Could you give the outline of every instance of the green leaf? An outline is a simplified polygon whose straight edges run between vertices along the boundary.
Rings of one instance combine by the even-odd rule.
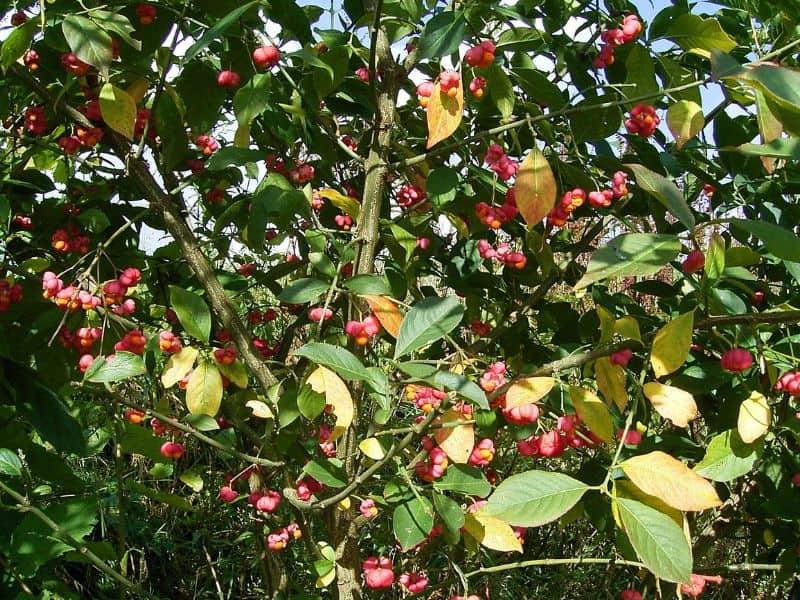
[[[633,44],[625,62],[626,72],[626,77],[625,81],[626,87],[622,88],[626,98],[633,98],[648,95],[656,95],[659,91],[659,86],[656,80],[654,62],[650,53],[644,46],[637,44]]]
[[[16,453],[7,448],[0,448],[0,474],[15,477],[21,476],[22,464]]]
[[[589,488],[586,484],[561,473],[532,470],[511,476],[503,481],[489,498],[486,506],[481,509],[484,514],[498,518],[511,525],[527,527],[536,527],[556,520],[572,508]]]
[[[325,343],[312,342],[303,346],[294,352],[295,356],[306,357],[312,364],[326,366],[342,378],[348,380],[356,380],[371,381],[372,377],[356,356],[344,348]]]
[[[730,224],[746,231],[764,242],[766,249],[778,258],[795,262],[800,261],[800,238],[791,231],[783,227],[764,221],[737,219],[731,219]]]
[[[271,94],[271,73],[260,73],[254,75],[243,85],[238,89],[234,97],[233,102],[234,112],[240,125],[248,125],[252,120],[261,115],[268,106]]]
[[[791,160],[800,160],[800,138],[796,137],[779,138],[765,144],[752,144],[754,143],[743,144],[734,148],[722,148],[723,151],[736,151],[746,155],[773,157]]]
[[[689,140],[701,132],[705,125],[705,121],[701,107],[698,103],[688,100],[682,100],[672,104],[667,111],[667,124],[676,142],[678,150]]]
[[[288,285],[278,294],[277,298],[282,302],[289,304],[302,304],[313,301],[320,297],[328,291],[330,284],[317,279],[307,278],[303,278],[292,282]]]
[[[460,323],[466,308],[453,296],[444,298],[432,297],[417,303],[406,313],[399,331],[394,355],[395,359],[412,352],[443,337],[455,328]]]
[[[62,23],[62,31],[71,50],[80,60],[98,69],[104,77],[108,77],[108,70],[113,60],[112,37],[91,20],[83,16],[75,15],[67,15]]]
[[[174,169],[182,164],[187,154],[189,143],[183,117],[174,100],[172,94],[164,93],[161,98],[156,108],[155,121],[161,143],[161,157],[166,169]]]
[[[466,22],[462,11],[446,11],[435,16],[426,23],[419,41],[418,58],[439,58],[453,53],[457,51],[465,36]]]
[[[503,118],[507,119],[513,114],[516,98],[511,80],[505,72],[497,63],[493,63],[486,71],[487,88],[491,99]]]
[[[592,108],[604,103],[618,100],[618,96],[611,94],[606,95],[586,98],[574,106],[578,110],[569,117],[573,134],[576,142],[582,142],[590,140],[603,140],[618,131],[622,121],[622,115],[618,106],[608,106]]]
[[[123,426],[123,433],[117,440],[120,450],[123,454],[136,454],[144,456],[151,460],[158,461],[164,460],[160,453],[160,448],[164,440],[160,437],[155,436],[150,428],[125,422]]]
[[[180,480],[195,492],[201,492],[204,486],[204,482],[201,473],[195,470],[191,469],[183,472],[179,477]]]
[[[342,461],[338,459],[317,459],[309,461],[303,468],[303,471],[321,483],[329,487],[336,488],[341,488],[346,486],[348,482],[348,478]]]
[[[414,380],[428,383],[438,388],[443,388],[449,391],[453,391],[476,404],[484,410],[489,410],[489,405],[485,394],[479,386],[462,375],[447,371],[441,371],[428,364],[407,362],[396,365]]]
[[[213,41],[223,34],[228,28],[238,21],[241,16],[251,8],[260,3],[256,0],[237,7],[218,21],[203,34],[186,52],[183,59],[183,64],[187,63],[193,59]]]
[[[2,44],[0,48],[0,65],[4,72],[20,58],[23,56],[29,47],[37,26],[37,19],[31,19],[22,25],[14,28]]]
[[[264,153],[259,150],[243,148],[238,148],[233,146],[229,146],[218,150],[210,157],[206,164],[206,169],[210,171],[216,171],[225,169],[231,166],[241,166],[247,163],[253,163],[264,160]]]
[[[444,526],[452,533],[458,533],[460,529],[464,526],[465,519],[463,511],[458,503],[445,495],[433,493],[433,503],[437,513],[441,519]]]
[[[393,292],[385,275],[364,274],[360,274],[344,281],[343,286],[347,289],[358,294],[365,295],[378,295],[391,297]]]
[[[723,30],[718,20],[712,17],[704,18],[691,14],[682,14],[672,22],[665,36],[676,42],[683,50],[709,58],[712,50],[720,50],[727,53],[737,47],[737,43]]]
[[[712,284],[718,280],[722,275],[725,268],[725,263],[726,251],[724,238],[720,235],[716,233],[711,236],[708,250],[705,257],[704,272],[707,283]]]
[[[763,451],[764,444],[762,440],[749,444],[744,443],[735,428],[723,432],[714,437],[709,443],[704,457],[694,468],[695,473],[713,481],[726,482],[731,481],[750,472],[760,458]]]
[[[667,515],[638,501],[617,497],[615,505],[626,533],[638,557],[655,576],[663,580],[680,583],[688,581],[692,571],[692,559],[691,548],[681,527],[676,524],[674,520]]]
[[[181,324],[188,334],[201,341],[207,342],[210,336],[212,320],[209,308],[203,299],[197,294],[173,285],[169,285],[170,303]]]
[[[535,101],[551,108],[556,109],[562,108],[566,103],[563,92],[553,83],[547,79],[547,76],[535,68],[513,67],[512,72],[518,84],[523,90],[527,94]]]
[[[300,390],[297,399],[297,407],[303,417],[309,420],[313,420],[323,412],[326,404],[325,395],[313,390],[310,385],[303,385]]]
[[[456,194],[459,183],[459,176],[457,171],[449,167],[439,167],[430,171],[426,180],[426,191],[428,195],[428,200],[435,206],[439,208],[456,199]]]
[[[595,251],[592,256],[585,274],[576,284],[575,289],[582,289],[595,282],[617,277],[650,275],[657,272],[665,265],[677,257],[681,247],[678,239],[673,235],[632,233],[618,236],[609,242],[606,246]]]
[[[92,20],[96,22],[105,29],[115,33],[126,43],[137,51],[141,51],[142,46],[142,42],[132,37],[131,34],[136,31],[128,18],[121,13],[92,9],[89,14]]]
[[[174,470],[174,465],[171,463],[164,463],[158,462],[151,467],[148,472],[153,478],[158,479],[164,479],[172,477]]]
[[[121,351],[114,353],[113,358],[101,356],[97,357],[86,371],[84,377],[84,382],[101,383],[107,383],[119,381],[147,373],[147,369],[141,356],[129,352]]]
[[[392,522],[394,534],[401,547],[401,551],[405,551],[425,540],[433,527],[433,508],[429,500],[423,497],[416,497],[400,504],[394,509]]]
[[[284,177],[276,173],[270,173],[259,185],[252,200],[252,207],[246,231],[248,245],[255,251],[261,251],[264,246],[264,236],[268,219],[273,221],[279,229],[288,228],[290,224],[294,224],[297,215],[309,217],[310,205],[303,192],[294,188]]]
[[[201,361],[191,374],[186,389],[186,404],[189,411],[193,414],[205,414],[213,418],[219,411],[223,392],[222,379],[219,371],[213,363],[206,361]]]
[[[434,482],[434,488],[440,491],[451,491],[460,492],[465,495],[483,498],[487,497],[491,492],[491,486],[481,471],[475,467],[462,464],[454,464],[449,466],[444,475],[439,479]]]
[[[105,212],[95,208],[91,208],[81,212],[77,219],[84,227],[93,233],[100,233],[109,227],[110,227],[110,221]]]
[[[658,199],[665,208],[676,217],[690,230],[695,226],[695,219],[681,192],[673,182],[661,175],[652,171],[641,165],[630,163],[622,165],[632,171],[640,188],[648,192]]]
[[[232,364],[218,364],[217,366],[223,376],[227,378],[231,382],[238,387],[243,389],[247,387],[248,383],[248,373],[243,363],[236,359]]]
[[[125,487],[132,492],[146,497],[153,500],[167,505],[177,509],[189,512],[193,512],[197,510],[194,506],[181,496],[174,494],[153,489],[130,479],[125,481]]]
[[[216,431],[221,429],[215,418],[203,413],[199,413],[197,414],[188,414],[183,417],[183,420],[188,424],[200,431]]]

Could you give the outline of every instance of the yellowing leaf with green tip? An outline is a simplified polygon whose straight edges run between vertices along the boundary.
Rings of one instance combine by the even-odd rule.
[[[741,403],[738,416],[737,425],[737,430],[741,438],[744,442],[749,444],[754,442],[763,436],[769,429],[772,414],[767,399],[763,394],[753,391],[748,398]]]
[[[199,353],[197,349],[190,346],[186,346],[176,353],[171,355],[167,362],[161,377],[161,383],[166,388],[171,387],[183,379],[192,369]]]
[[[328,188],[325,188],[318,191],[319,196],[330,201],[334,206],[347,214],[357,221],[359,217],[361,207],[359,201],[349,196],[344,195],[336,190]]]
[[[547,396],[554,386],[555,380],[551,377],[531,377],[516,381],[506,392],[506,397],[505,408],[510,409],[522,405],[535,403]]]
[[[221,403],[223,393],[222,378],[220,373],[214,364],[203,360],[191,374],[186,389],[186,402],[188,410],[193,414],[204,414],[213,417],[218,413]]]
[[[648,382],[643,387],[644,394],[650,401],[654,409],[664,418],[670,420],[674,425],[686,428],[689,422],[697,417],[698,413],[697,406],[692,394],[679,388],[662,384],[658,382]]]
[[[599,397],[589,390],[575,386],[570,386],[569,393],[577,413],[588,429],[604,441],[613,443],[615,430],[613,421],[607,406]]]
[[[475,444],[474,428],[472,424],[447,427],[439,427],[434,430],[434,437],[438,445],[447,455],[452,462],[463,464],[467,462]],[[461,411],[450,409],[433,421],[436,425],[453,423],[467,420]]]
[[[690,351],[694,318],[694,311],[679,316],[668,323],[658,331],[653,341],[650,360],[657,378],[673,372],[679,368],[687,359]]]
[[[626,378],[624,369],[618,365],[612,364],[610,358],[606,357],[602,357],[595,362],[595,377],[600,391],[603,397],[609,404],[612,402],[617,406],[620,412],[624,412],[628,402],[628,397],[626,387]]]
[[[376,295],[363,295],[362,297],[366,300],[372,311],[383,327],[392,337],[397,338],[403,319],[403,315],[399,310],[397,305],[390,299],[384,296]]]
[[[352,422],[354,415],[354,406],[352,397],[346,385],[340,377],[325,367],[319,366],[308,378],[307,382],[315,392],[325,395],[326,404],[332,405],[335,424],[328,441],[334,441],[343,434]]]
[[[658,498],[670,506],[685,511],[700,511],[718,506],[722,503],[711,483],[690,469],[681,461],[661,451],[655,451],[644,455],[636,456],[623,462],[620,466],[623,471],[634,484],[645,493]]]
[[[473,513],[467,513],[465,516],[464,529],[484,547],[503,552],[522,552],[522,544],[516,536],[512,527],[498,518],[484,515],[479,512]]]
[[[427,150],[452,135],[458,128],[463,118],[464,100],[463,84],[460,82],[456,88],[457,92],[455,96],[451,97],[441,91],[440,83],[437,81],[430,97],[427,112],[428,137],[426,146]]]
[[[534,148],[523,161],[518,172],[514,188],[515,192],[515,201],[523,218],[530,228],[541,222],[554,206],[557,194],[557,185],[552,170],[545,156],[538,148]]]
[[[677,148],[680,149],[686,142],[694,137],[704,128],[705,124],[702,108],[695,102],[688,100],[681,100],[672,104],[667,111],[667,124],[670,131],[675,139]]]

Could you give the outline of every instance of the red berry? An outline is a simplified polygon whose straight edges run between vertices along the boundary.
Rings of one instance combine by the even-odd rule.
[[[693,250],[687,257],[682,264],[683,270],[686,274],[691,274],[701,270],[704,268],[705,261],[705,257],[702,251],[698,250]]]
[[[255,49],[252,56],[255,64],[259,68],[271,68],[278,64],[281,54],[278,48],[271,46],[262,46],[262,47]]]
[[[152,24],[157,14],[157,10],[155,6],[151,4],[146,3],[142,4],[139,4],[136,9],[136,13],[139,18],[139,23],[146,26]]]
[[[382,557],[378,558],[373,556],[366,559],[362,564],[362,568],[367,586],[372,589],[378,589],[391,587],[394,581],[393,565],[390,559],[386,557]]]
[[[732,372],[740,372],[750,368],[753,364],[753,358],[750,352],[740,348],[734,348],[724,353],[720,361],[721,365],[723,369]]]
[[[219,492],[219,496],[222,501],[226,503],[230,503],[237,499],[239,494],[230,486],[226,485],[221,487]]]
[[[217,77],[217,82],[221,87],[234,88],[238,88],[241,83],[241,78],[239,74],[234,71],[224,70],[219,73]]]

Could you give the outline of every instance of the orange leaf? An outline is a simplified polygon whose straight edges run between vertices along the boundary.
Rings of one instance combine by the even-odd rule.
[[[557,190],[556,182],[549,164],[542,152],[538,148],[534,148],[528,155],[520,166],[515,185],[515,200],[521,214],[527,224],[532,227],[541,222],[555,205]]]
[[[434,430],[434,437],[438,445],[448,456],[451,461],[462,464],[467,462],[474,446],[475,440],[473,427],[471,424],[452,427],[440,427]],[[462,412],[450,409],[435,420],[433,424],[446,424],[466,420]]]
[[[371,309],[380,322],[383,327],[392,337],[397,338],[403,317],[397,306],[393,301],[386,297],[378,295],[363,295]]]
[[[554,386],[555,380],[551,377],[532,377],[517,381],[507,390],[506,397],[505,408],[510,409],[524,404],[535,403],[547,396]]]
[[[463,85],[459,84],[456,88],[457,92],[455,98],[441,92],[440,83],[436,81],[427,109],[428,138],[426,148],[429,149],[439,142],[447,138],[455,132],[460,124],[463,116],[464,99],[463,92]]]

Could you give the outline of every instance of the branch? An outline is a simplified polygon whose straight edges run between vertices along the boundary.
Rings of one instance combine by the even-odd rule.
[[[547,566],[570,565],[593,564],[605,564],[627,566],[631,566],[639,568],[647,568],[642,562],[612,558],[548,558],[514,562],[490,567],[484,567],[465,573],[463,576],[466,580],[477,575],[488,573],[493,573],[534,566]]]
[[[800,322],[800,310],[791,310],[789,311],[778,311],[725,316],[710,317],[697,322],[693,325],[695,329],[709,329],[722,326],[743,324],[747,325],[768,324],[788,324]]]
[[[54,521],[44,512],[31,504],[29,500],[2,482],[0,482],[0,489],[13,498],[17,503],[17,510],[32,514],[48,526],[54,533],[56,537],[74,547],[78,552],[84,556],[101,571],[122,585],[139,595],[144,596],[143,590],[111,567],[84,544],[62,529],[60,525]]]

